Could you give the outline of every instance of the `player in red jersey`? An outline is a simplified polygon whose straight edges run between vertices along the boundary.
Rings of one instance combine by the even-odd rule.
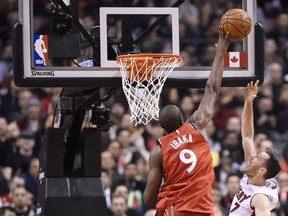
[[[223,58],[228,46],[228,37],[229,33],[224,33],[221,27],[219,27],[219,39],[216,48],[216,54],[213,63],[211,72],[207,81],[204,94],[198,108],[191,116],[186,123],[184,123],[182,114],[179,108],[173,105],[168,105],[161,109],[159,118],[161,125],[166,131],[167,135],[159,139],[159,144],[152,151],[149,160],[149,171],[147,183],[144,193],[144,200],[147,205],[152,206],[157,202],[158,216],[163,216],[165,212],[170,206],[174,206],[176,216],[208,216],[213,215],[212,188],[212,183],[214,179],[214,173],[212,163],[212,159],[206,133],[205,128],[213,117],[215,107],[215,103],[218,97],[221,86],[223,71]],[[161,186],[163,173],[165,178],[165,183]]]

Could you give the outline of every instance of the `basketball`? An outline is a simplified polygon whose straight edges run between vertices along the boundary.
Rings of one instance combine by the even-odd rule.
[[[221,18],[220,24],[225,32],[229,32],[229,38],[233,40],[239,40],[243,39],[247,37],[251,30],[252,26],[252,21],[249,15],[246,11],[243,10],[238,8],[228,10]]]
[[[47,53],[47,49],[45,48],[41,51],[43,51],[43,53]]]

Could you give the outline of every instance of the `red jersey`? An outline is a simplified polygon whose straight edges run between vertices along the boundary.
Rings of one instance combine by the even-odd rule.
[[[212,197],[212,185],[214,178],[214,172],[212,164],[212,158],[209,145],[207,141],[199,131],[193,128],[191,124],[186,123],[173,132],[159,139],[160,144],[162,148],[163,164],[163,171],[166,178],[166,182],[161,187],[158,197],[159,202],[157,203],[158,215],[164,215],[165,208],[169,209],[172,204],[177,211],[175,215],[179,215],[179,211],[187,213],[182,215],[191,215],[192,212],[196,213],[213,213],[214,211]]]

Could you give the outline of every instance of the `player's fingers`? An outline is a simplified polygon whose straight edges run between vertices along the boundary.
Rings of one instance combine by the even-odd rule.
[[[247,85],[247,88],[250,89],[251,87],[251,83],[250,81]]]
[[[255,83],[256,88],[257,87],[259,83],[259,81],[258,79]]]
[[[230,38],[229,37],[229,31],[226,31],[228,32],[224,32],[226,33],[225,38],[226,39]]]
[[[171,206],[171,208],[172,216],[175,216],[174,207],[175,206]]]
[[[169,216],[169,213],[167,209],[165,209],[164,216]]]

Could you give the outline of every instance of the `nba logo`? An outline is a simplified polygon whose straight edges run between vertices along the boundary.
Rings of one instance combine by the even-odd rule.
[[[34,35],[34,66],[46,66],[48,63],[48,35]]]

